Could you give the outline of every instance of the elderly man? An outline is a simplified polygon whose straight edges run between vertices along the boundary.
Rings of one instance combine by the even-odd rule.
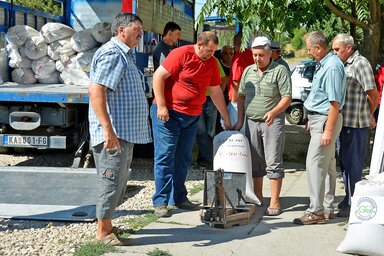
[[[113,211],[123,201],[128,179],[128,173],[132,157],[134,143],[151,143],[150,127],[148,117],[148,107],[143,86],[143,77],[135,65],[133,50],[139,43],[143,32],[141,19],[136,15],[122,12],[116,16],[111,29],[114,37],[100,48],[95,54],[92,61],[90,75],[92,82],[89,88],[90,103],[89,110],[89,128],[98,177],[99,193],[96,206],[97,228],[97,239],[102,242],[114,245],[127,245],[126,241],[119,238],[114,235],[111,220]]]
[[[290,70],[288,63],[282,58],[281,54],[281,50],[280,43],[277,41],[273,41],[275,40],[271,41],[272,57],[273,61],[277,62],[277,63],[282,65],[286,67],[289,72]]]
[[[335,150],[335,143],[341,129],[342,123],[342,116],[340,112],[344,105],[346,85],[344,67],[339,58],[330,51],[328,38],[321,31],[314,31],[307,34],[304,39],[308,53],[311,56],[319,63],[315,72],[312,84],[312,88],[304,105],[308,111],[308,126],[311,136],[306,159],[306,167],[310,198],[310,205],[302,217],[293,219],[294,224],[306,225],[311,224],[325,224],[324,205],[325,180],[328,173],[330,177],[337,177],[333,172],[336,172],[335,161],[333,161]]]
[[[354,39],[348,34],[339,34],[334,38],[332,47],[334,52],[344,64],[347,78],[347,87],[345,105],[343,109],[343,124],[339,138],[340,145],[339,152],[340,167],[343,174],[344,184],[346,194],[339,206],[340,210],[337,215],[339,217],[349,217],[351,201],[355,188],[355,184],[361,180],[366,154],[369,127],[374,128],[375,124],[374,112],[378,103],[378,93],[372,68],[368,60],[360,55],[359,51],[354,48]]]
[[[263,201],[262,184],[263,186],[263,176],[267,175],[270,180],[271,194],[271,199],[270,204],[265,213],[268,216],[275,216],[281,214],[280,193],[284,176],[283,157],[283,152],[285,140],[285,111],[291,102],[291,81],[289,72],[286,68],[272,61],[271,41],[265,37],[256,37],[252,44],[252,53],[255,64],[250,65],[244,71],[240,83],[238,98],[238,114],[239,120],[234,129],[240,130],[244,122],[244,112],[246,117],[245,128],[245,134],[250,142],[254,188],[256,195],[261,202]]]
[[[153,203],[156,215],[162,217],[170,216],[167,208],[173,187],[173,196],[176,207],[188,210],[197,210],[197,205],[190,202],[187,197],[187,191],[185,185],[186,176],[191,163],[193,145],[198,127],[199,117],[202,111],[202,107],[206,99],[206,90],[210,91],[210,97],[225,120],[225,126],[228,130],[231,126],[220,84],[221,80],[217,61],[213,56],[218,44],[218,39],[214,32],[207,31],[201,33],[196,44],[184,46],[174,49],[156,71],[153,80],[153,87],[155,96],[154,103],[151,108],[151,114],[155,148],[154,169],[156,191],[153,197]]]

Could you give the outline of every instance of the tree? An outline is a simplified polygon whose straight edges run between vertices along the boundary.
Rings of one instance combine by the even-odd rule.
[[[332,13],[338,16],[341,20],[341,24],[344,28],[343,32],[347,32],[354,36],[358,36],[357,28],[361,28],[363,32],[363,44],[365,51],[364,53],[373,66],[377,62],[380,49],[380,42],[384,43],[383,39],[384,35],[383,22],[384,0],[325,0],[321,1],[317,0],[273,0],[268,1],[262,0],[207,0],[203,7],[201,12],[197,19],[197,23],[202,23],[204,18],[210,15],[216,9],[218,15],[226,17],[227,20],[232,21],[235,17],[242,26],[243,36],[242,48],[251,40],[251,35],[255,32],[260,32],[272,38],[276,38],[280,33],[287,33],[291,35],[296,28],[305,28],[309,30],[321,29],[321,24],[332,19]]]

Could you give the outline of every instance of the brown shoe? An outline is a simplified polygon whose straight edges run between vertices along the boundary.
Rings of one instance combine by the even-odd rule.
[[[312,213],[306,212],[303,216],[299,218],[295,218],[293,221],[294,224],[303,225],[319,224],[323,224],[325,223],[325,219],[324,214],[318,215]]]
[[[325,220],[333,219],[334,217],[334,213],[332,212],[325,211],[324,214]]]

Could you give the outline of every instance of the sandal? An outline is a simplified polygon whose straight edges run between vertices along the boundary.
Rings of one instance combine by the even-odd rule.
[[[266,209],[265,216],[277,216],[281,214],[282,213],[282,209],[280,208],[275,208],[269,207]]]
[[[114,246],[126,246],[131,244],[130,240],[129,239],[119,238],[113,233],[110,234],[101,239],[96,239],[96,241],[97,241],[104,244],[108,244]]]

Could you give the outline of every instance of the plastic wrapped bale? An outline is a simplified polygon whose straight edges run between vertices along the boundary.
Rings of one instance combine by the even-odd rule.
[[[43,84],[56,84],[60,83],[60,73],[57,71],[53,72],[50,76],[51,77],[45,78],[38,78],[38,83]]]
[[[21,56],[20,52],[23,51],[23,47],[18,48],[17,46],[12,44],[8,44],[6,47],[8,53],[9,59],[8,65],[13,68],[31,68],[31,64],[32,62],[29,58]]]
[[[100,44],[94,39],[94,37],[92,35],[92,30],[90,29],[84,29],[84,30],[76,32],[71,38],[71,45],[74,50],[78,52],[81,52],[89,50],[95,47]]]
[[[65,84],[73,84],[83,86],[89,86],[91,83],[91,81],[89,77],[89,74],[80,70],[76,69],[65,69],[60,75],[60,76],[62,80]]]
[[[98,48],[94,48],[92,49],[84,52],[78,53],[78,57],[76,60],[76,68],[85,72],[90,72],[90,68],[92,61],[92,59],[94,55]]]
[[[75,30],[68,26],[64,24],[58,23],[50,22],[42,26],[41,31],[41,35],[44,39],[46,43],[52,43],[59,40],[70,37],[75,33]]]
[[[33,69],[25,68],[16,68],[18,69],[14,69],[11,74],[12,80],[12,81],[17,83],[20,84],[34,84],[38,81],[37,80],[33,71],[31,70]]]
[[[64,60],[68,60],[72,55],[76,54],[76,53],[75,49],[74,51],[70,43],[70,38],[66,38],[66,39],[59,40],[54,42],[53,43],[48,45],[48,49],[47,50],[48,56],[52,58],[54,60],[60,60],[58,59]]]
[[[94,38],[97,42],[102,43],[109,41],[112,36],[111,27],[111,23],[105,22],[100,22],[95,24],[91,31]]]
[[[337,251],[344,253],[375,256],[384,256],[384,185],[384,173],[373,175],[366,180],[361,181],[356,184],[354,195],[352,199],[348,230],[344,239],[337,249]]]
[[[254,203],[260,205],[261,203],[259,199],[255,195],[253,187],[252,170],[251,153],[249,143],[247,137],[241,133],[237,131],[224,131],[215,136],[213,143],[213,153],[214,157],[213,162],[213,167],[215,171],[220,168],[227,172],[246,173],[246,194],[245,198],[247,203]]]
[[[25,45],[25,52],[26,56],[30,59],[35,60],[42,58],[42,57],[47,55],[47,49],[48,45],[47,44],[41,36],[35,36],[29,39],[28,39]]]
[[[66,69],[76,69],[76,60],[81,56],[76,55],[72,55],[68,60],[64,61],[65,60],[60,60],[56,61],[56,70],[60,71],[58,72],[62,72]]]
[[[39,36],[40,34],[38,31],[33,28],[26,25],[16,25],[11,27],[10,27],[7,32],[7,41],[11,44],[13,44],[19,46],[25,44],[28,39],[34,36]]]
[[[56,64],[54,60],[47,56],[45,56],[37,60],[34,60],[31,65],[32,69],[36,75],[36,78],[40,78],[45,79],[49,78],[52,74],[52,73],[56,71]]]

